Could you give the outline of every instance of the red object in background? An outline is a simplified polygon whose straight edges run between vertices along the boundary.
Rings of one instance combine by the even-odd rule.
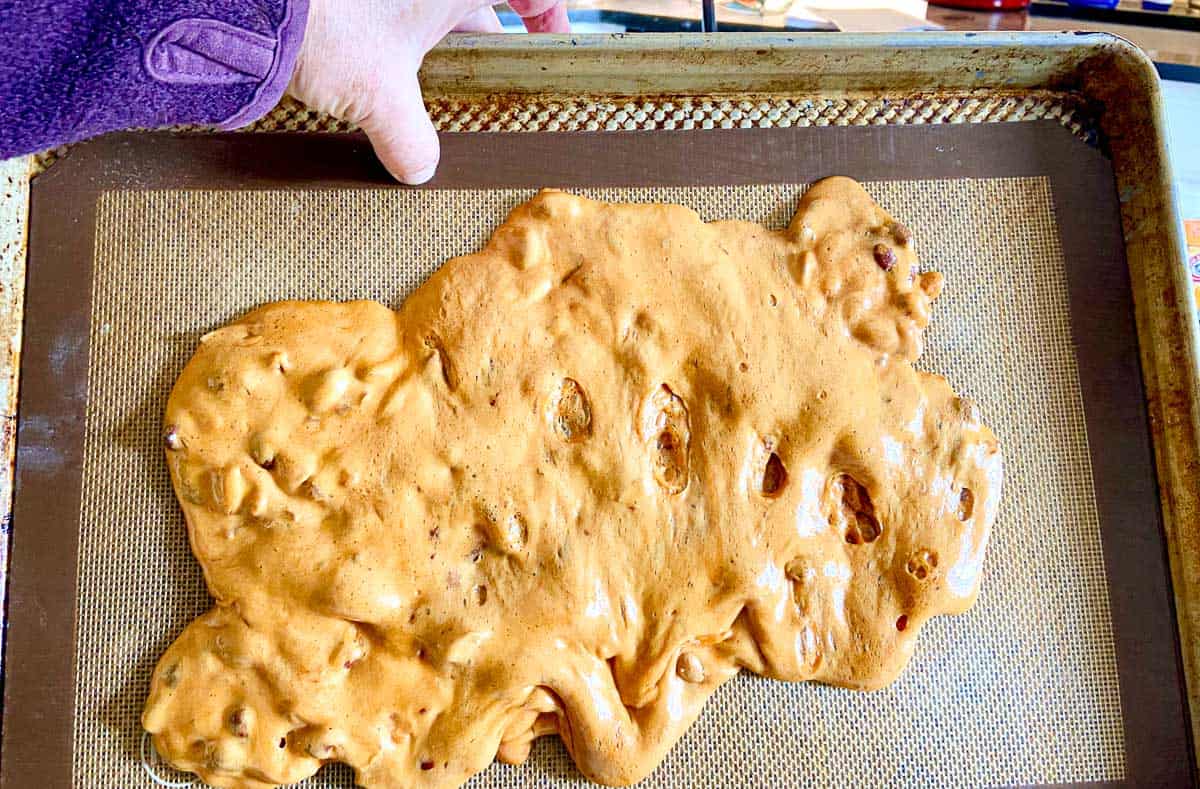
[[[1025,9],[1029,4],[1030,0],[929,0],[930,4],[946,7],[986,11],[999,10],[1010,10]]]

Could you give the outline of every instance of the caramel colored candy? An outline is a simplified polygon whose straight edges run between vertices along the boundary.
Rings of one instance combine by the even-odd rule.
[[[173,389],[165,416],[164,455],[215,604],[172,643],[154,673],[143,719],[160,755],[214,786],[259,788],[303,780],[331,760],[350,764],[364,787],[456,787],[497,759],[521,763],[537,736],[561,735],[584,776],[620,786],[645,778],[692,723],[711,693],[743,668],[781,679],[869,689],[890,683],[906,665],[925,621],[972,605],[1000,493],[1002,464],[996,437],[942,378],[913,368],[942,278],[919,274],[911,237],[853,181],[835,177],[812,186],[786,232],[743,222],[707,222],[680,206],[607,204],[548,190],[515,209],[481,252],[449,261],[394,312],[376,303],[284,302],[265,306],[207,335]]]

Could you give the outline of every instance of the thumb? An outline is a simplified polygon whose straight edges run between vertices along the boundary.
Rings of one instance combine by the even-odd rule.
[[[414,185],[426,182],[433,176],[439,162],[440,148],[437,134],[425,108],[415,70],[394,69],[380,86],[375,96],[374,106],[358,124],[366,133],[379,160],[396,179],[407,184]]]

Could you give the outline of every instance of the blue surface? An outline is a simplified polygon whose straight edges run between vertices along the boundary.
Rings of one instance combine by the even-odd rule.
[[[1189,83],[1200,83],[1200,66],[1174,63],[1156,62],[1154,64],[1161,79]]]

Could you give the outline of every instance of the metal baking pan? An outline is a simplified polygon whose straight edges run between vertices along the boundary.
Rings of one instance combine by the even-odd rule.
[[[88,785],[140,776],[136,732],[114,729],[108,759],[125,765],[93,765],[80,744],[90,721],[126,721],[145,688],[137,684],[158,653],[144,648],[127,656],[139,666],[129,687],[82,683],[80,639],[96,637],[90,590],[125,588],[96,581],[92,512],[122,501],[84,478],[105,446],[156,432],[161,405],[151,397],[124,415],[119,431],[98,431],[107,384],[94,366],[110,346],[103,312],[121,271],[119,210],[137,226],[144,201],[180,199],[191,222],[204,222],[210,193],[294,195],[300,212],[323,205],[318,194],[415,195],[418,201],[501,194],[510,202],[532,187],[555,186],[588,190],[675,190],[685,200],[729,190],[788,189],[819,176],[843,172],[903,194],[939,194],[939,183],[957,183],[971,195],[981,181],[1044,183],[1061,265],[1081,407],[1083,444],[1107,590],[1105,603],[1116,674],[1111,690],[1121,726],[1110,772],[1035,769],[1036,780],[1171,785],[1194,780],[1194,734],[1200,702],[1200,407],[1195,310],[1185,283],[1182,240],[1166,160],[1161,100],[1153,67],[1139,51],[1120,39],[1094,34],[861,36],[724,34],[538,38],[457,37],[429,55],[421,73],[431,111],[445,133],[442,171],[427,189],[409,193],[388,184],[361,137],[288,103],[257,125],[257,130],[318,130],[328,134],[114,136],[78,147],[29,185],[16,168],[0,250],[13,269],[4,285],[0,324],[23,342],[3,351],[8,381],[20,383],[21,398],[8,404],[17,419],[1,776],[5,785]],[[999,751],[947,740],[942,746],[980,760],[1030,759],[1039,751],[1015,729],[996,733]],[[757,768],[725,780],[753,783],[803,775],[780,770],[767,747]],[[950,780],[896,763],[885,763],[876,783]],[[703,783],[675,760],[651,780]],[[823,753],[785,765],[817,776]],[[748,685],[709,704],[726,716]],[[22,240],[27,222],[30,242],[27,280]],[[168,365],[153,373],[168,382],[179,370]],[[176,221],[148,227],[185,234]],[[523,780],[552,780],[535,766]],[[145,566],[147,574],[179,571],[179,567]],[[931,747],[908,752],[921,766]],[[337,783],[346,774],[325,772],[319,780]],[[803,696],[820,712],[826,696]],[[157,456],[135,453],[139,463],[156,464]]]

